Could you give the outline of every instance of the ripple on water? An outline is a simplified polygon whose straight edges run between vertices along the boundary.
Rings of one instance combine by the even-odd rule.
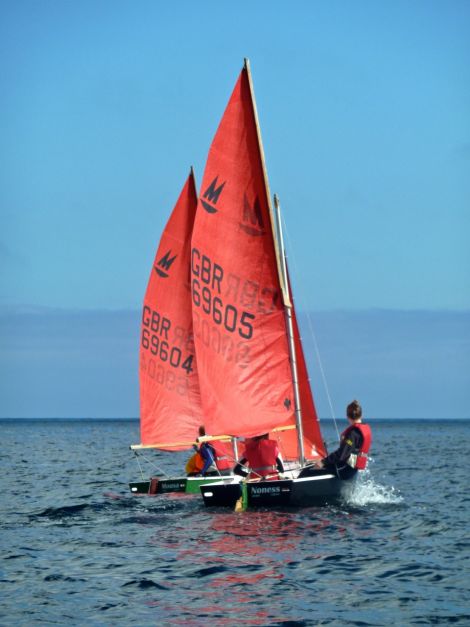
[[[38,424],[3,433],[4,451],[5,507],[0,520],[2,544],[8,548],[2,563],[0,614],[16,625],[71,623],[125,625],[185,624],[250,625],[360,625],[469,624],[468,483],[466,469],[453,469],[450,487],[426,460],[436,459],[436,451],[422,449],[436,441],[432,438],[423,443],[420,425],[380,423],[375,430],[374,453],[376,460],[342,503],[327,507],[250,511],[240,514],[228,510],[207,511],[198,497],[132,497],[125,482],[139,472],[126,457],[127,444],[136,440],[133,423],[107,424],[101,428],[106,437],[96,437],[100,427],[82,430],[79,425],[62,425],[53,435]],[[438,453],[449,459],[456,449],[464,459],[470,452],[469,423],[451,428]],[[395,452],[403,439],[410,443],[410,456],[425,455],[420,468],[403,468]],[[184,466],[186,454],[156,455],[172,471]],[[35,474],[34,493],[16,489]],[[63,468],[68,469],[66,490],[61,482],[51,482],[51,477],[64,476]],[[21,444],[21,456],[14,454],[13,440]],[[50,445],[44,446],[44,433]]]

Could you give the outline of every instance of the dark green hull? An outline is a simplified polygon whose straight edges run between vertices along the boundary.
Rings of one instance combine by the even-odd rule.
[[[216,476],[217,477],[182,477],[161,479],[155,478],[146,481],[134,482],[129,484],[130,489],[133,494],[154,495],[172,493],[200,494],[200,488],[206,484],[211,483],[215,483],[223,479]]]
[[[151,490],[152,484],[152,480],[133,482],[129,484],[130,489],[133,494],[142,494],[149,495],[171,493],[179,492],[183,494],[186,490],[187,477],[178,477],[180,478],[157,479],[157,481],[153,480],[155,489]]]

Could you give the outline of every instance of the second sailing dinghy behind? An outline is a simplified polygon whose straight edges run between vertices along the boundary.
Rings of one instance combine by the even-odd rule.
[[[194,348],[190,285],[190,243],[197,203],[196,189],[193,172],[191,171],[162,235],[152,268],[144,299],[140,340],[140,398],[141,402],[140,423],[141,444],[130,446],[136,453],[144,449],[157,449],[165,451],[176,451],[189,449],[196,440],[199,427],[204,424],[201,403],[197,366]],[[134,494],[157,494],[171,492],[198,493],[201,484],[218,478],[188,477],[182,474],[172,477],[161,475],[131,483],[130,488]],[[219,458],[218,463],[219,468],[232,466],[234,455],[231,445],[218,440],[213,445]],[[221,458],[226,458],[229,463],[222,463]]]
[[[330,473],[314,470],[312,462],[319,461],[326,453],[312,396],[287,273],[278,201],[275,213],[272,206],[249,64],[246,60],[210,148],[202,183],[191,240],[191,270],[192,312],[202,410],[207,431],[212,434],[251,438],[268,433],[277,438],[282,456],[294,462],[285,478],[249,480],[241,484],[229,478],[217,484],[200,486],[205,505],[234,505],[242,493],[247,505],[305,505],[329,499],[339,494],[344,482]]]

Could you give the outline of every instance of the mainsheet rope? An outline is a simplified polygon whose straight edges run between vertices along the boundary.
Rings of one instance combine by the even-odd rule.
[[[340,437],[329,389],[321,358],[315,333],[314,334],[313,325],[310,313],[307,307],[305,306],[304,309],[306,311],[309,329],[313,341],[316,357],[318,362],[323,384],[327,398],[330,411],[338,438]],[[294,275],[301,280],[303,278],[297,264],[294,252],[292,252],[292,256]],[[284,216],[282,214],[282,220],[288,243],[288,249],[294,251],[294,247],[292,245]],[[305,301],[301,298],[301,306],[302,305],[306,305]],[[286,258],[288,258],[287,251],[286,252]]]

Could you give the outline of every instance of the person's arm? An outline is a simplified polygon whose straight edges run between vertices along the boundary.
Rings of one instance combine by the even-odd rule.
[[[340,463],[346,461],[349,457],[353,449],[352,448],[353,444],[352,439],[348,438],[343,440],[337,450],[331,453],[325,458],[321,461],[323,465],[331,465]]]

